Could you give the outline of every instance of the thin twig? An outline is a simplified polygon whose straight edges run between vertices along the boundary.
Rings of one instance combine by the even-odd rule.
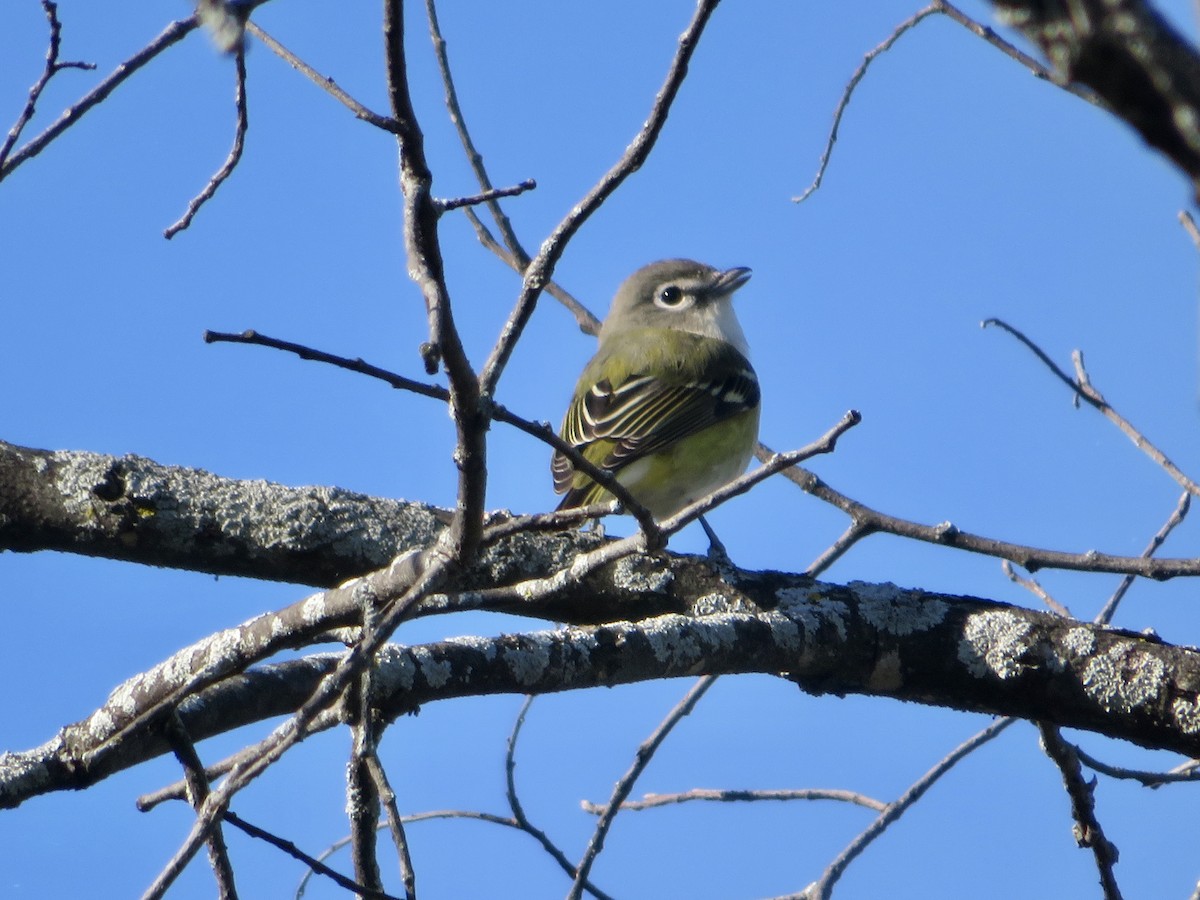
[[[1195,496],[1200,496],[1200,487],[1180,470],[1171,460],[1107,402],[1103,396],[1091,383],[1083,363],[1082,353],[1076,349],[1072,355],[1076,375],[1074,380],[1052,361],[1045,352],[1019,330],[998,319],[990,318],[981,323],[983,327],[994,325],[1009,333],[1029,349],[1065,384],[1072,389],[1076,397],[1083,399],[1116,425],[1129,439],[1184,489]]]
[[[850,863],[856,858],[878,837],[910,808],[944,775],[960,761],[979,747],[991,740],[1016,721],[1013,717],[997,720],[958,746],[913,784],[839,854],[826,869],[819,880],[811,885],[800,895],[808,900],[828,900],[834,886]]]
[[[693,710],[695,706],[716,680],[718,676],[706,676],[699,679],[676,706],[664,719],[650,736],[637,749],[633,763],[616,784],[608,804],[600,815],[577,871],[573,885],[567,895],[567,900],[580,900],[583,886],[597,855],[602,851],[605,839],[613,821],[637,780],[650,762],[663,742],[676,725]]]
[[[1002,563],[1002,569],[1007,577],[1014,582],[1032,593],[1040,599],[1055,613],[1066,618],[1073,618],[1069,609],[1053,598],[1036,579],[1023,577],[1017,573],[1009,560],[1005,559]]]
[[[842,534],[805,569],[803,574],[814,578],[826,570],[860,540],[865,538],[874,533],[875,529],[868,523],[852,520],[850,524]]]
[[[1092,384],[1084,366],[1082,351],[1076,350],[1072,355],[1080,391],[1141,450],[1166,472],[1186,491],[1200,498],[1200,485],[1187,476],[1160,450],[1126,419],[1113,408]]]
[[[141,50],[117,66],[115,70],[82,98],[63,112],[56,121],[10,156],[0,167],[0,181],[21,164],[37,155],[68,128],[75,124],[81,117],[104,100],[125,81],[161,53],[181,40],[198,26],[198,20],[194,17],[173,22]]]
[[[906,538],[1009,560],[1031,572],[1043,568],[1136,575],[1161,580],[1175,577],[1200,575],[1200,559],[1124,557],[1090,551],[1075,554],[1012,543],[966,532],[949,522],[926,525],[884,513],[867,506],[834,489],[809,469],[796,465],[784,470],[783,475],[805,492],[842,511],[862,527]],[[774,450],[760,442],[755,454],[760,461],[772,458]]]
[[[887,51],[907,32],[928,17],[943,11],[936,2],[923,8],[895,27],[890,35],[882,42],[864,55],[863,59],[845,86],[834,113],[833,123],[820,159],[817,171],[811,183],[800,194],[792,199],[797,204],[804,202],[820,188],[831,158],[838,136],[841,121],[854,92],[876,58]]]
[[[769,790],[694,789],[683,792],[662,794],[656,793],[646,794],[641,800],[625,801],[620,805],[622,811],[636,811],[696,801],[723,802],[756,802],[763,801],[828,800],[848,803],[881,812],[888,808],[886,803],[857,792],[833,789],[791,789]],[[584,811],[593,814],[600,814],[607,808],[607,804],[598,804],[585,800],[580,804]]]
[[[380,380],[395,388],[449,403],[451,394],[446,388],[417,381],[365,362],[360,358],[351,359],[315,349],[305,345],[270,337],[253,330],[236,333],[210,331],[204,332],[205,343],[233,343],[268,347],[292,353],[305,360],[320,362]],[[516,428],[564,454],[576,468],[601,485],[620,502],[621,506],[642,524],[654,521],[650,514],[612,473],[597,466],[585,457],[579,449],[561,439],[547,423],[530,421],[512,413],[499,403],[491,403],[489,407],[490,418]],[[558,515],[569,522],[589,518],[573,511],[564,511]]]
[[[366,760],[370,772],[376,786],[376,790],[388,814],[388,825],[397,854],[407,900],[416,900],[416,880],[404,824],[407,820],[399,814],[395,793],[390,784],[377,752],[369,755]]]
[[[330,77],[322,75],[251,20],[246,26],[247,31],[261,41],[278,56],[307,77],[315,84],[349,109],[359,119],[390,133],[397,133],[398,125],[395,119],[374,112],[351,96]]]
[[[1118,860],[1118,849],[1107,839],[1095,814],[1093,791],[1095,784],[1084,779],[1080,766],[1080,760],[1073,747],[1063,740],[1057,727],[1041,721],[1037,725],[1041,735],[1043,749],[1060,770],[1071,805],[1071,812],[1076,824],[1074,830],[1078,846],[1092,848],[1105,900],[1120,900],[1121,894],[1112,868]]]
[[[60,62],[59,57],[61,45],[61,24],[57,15],[57,4],[49,0],[42,0],[42,7],[48,21],[49,33],[45,65],[43,71],[28,93],[26,103],[0,148],[0,178],[6,173],[5,163],[21,134],[35,113],[37,103],[50,80],[60,71],[71,68],[86,70],[95,70],[96,64],[76,61]]]
[[[1108,104],[1098,95],[1087,87],[1070,82],[1064,82],[1051,70],[1037,60],[1002,38],[991,28],[973,19],[945,0],[937,0],[938,10],[1025,67],[1038,79],[1046,81],[1075,96],[1102,109],[1110,110]]]
[[[535,698],[534,695],[527,695],[524,700],[508,737],[505,758],[505,772],[506,796],[516,827],[535,838],[566,874],[574,880],[578,875],[578,870],[542,830],[530,822],[520,801],[515,782],[516,754],[517,742],[528,712]],[[584,888],[598,900],[613,900],[587,879],[585,872]]]
[[[1077,745],[1072,746],[1081,763],[1096,771],[1116,779],[1139,781],[1143,786],[1154,788],[1171,783],[1200,781],[1200,772],[1196,769],[1194,760],[1187,763],[1192,767],[1182,771],[1157,772],[1125,768],[1111,765],[1092,756]]]
[[[248,128],[248,113],[246,87],[245,47],[239,44],[234,52],[236,79],[235,101],[236,113],[236,123],[233,145],[224,163],[200,193],[190,201],[183,216],[164,230],[163,238],[170,239],[179,232],[187,228],[198,211],[207,201],[213,197],[220,186],[231,174],[242,157],[245,139]]]
[[[167,740],[184,771],[188,802],[197,810],[208,795],[210,788],[205,768],[176,710],[166,720],[164,730]],[[208,841],[210,865],[213,870],[221,900],[238,900],[234,875],[222,829],[218,826],[213,829]]]
[[[474,210],[468,207],[463,211],[475,229],[480,243],[516,272],[523,277],[529,265],[530,257],[522,248],[516,255],[499,244]],[[551,279],[546,282],[544,290],[561,303],[574,316],[581,332],[594,336],[598,334],[601,320],[591,312],[585,305],[555,281]]]
[[[936,0],[898,25],[886,39],[867,53],[845,86],[835,110],[833,124],[826,141],[815,177],[806,189],[792,201],[802,203],[820,188],[838,138],[839,126],[853,94],[876,58],[889,50],[906,33],[931,15],[942,14],[948,17],[1025,67],[1038,78],[1054,84],[1064,90],[1094,105],[1107,109],[1107,104],[1090,89],[1071,83],[1064,83],[1048,68],[995,33],[993,29],[975,20],[945,0]]]
[[[799,462],[815,456],[834,452],[838,441],[842,435],[862,421],[861,414],[855,410],[848,410],[839,421],[818,439],[799,449],[770,455],[761,460],[762,466],[752,470],[687,506],[658,525],[664,535],[672,535],[694,520],[733,497],[748,491],[758,483],[775,474],[795,468]]]
[[[532,179],[527,179],[515,185],[504,188],[491,188],[474,195],[450,199],[435,199],[435,204],[442,213],[461,208],[493,202],[500,198],[516,196],[536,188],[536,181]]]
[[[222,815],[222,819],[250,836],[266,842],[301,862],[313,872],[329,878],[345,890],[380,900],[401,900],[395,896],[382,891],[373,890],[359,884],[326,865],[318,859],[300,850],[292,841],[281,838],[257,826],[250,823],[231,811],[225,811]]]
[[[449,62],[446,41],[440,29],[434,0],[426,0],[426,9],[435,55],[443,85],[447,111],[459,137],[469,164],[481,188],[486,193],[494,188],[485,166],[482,155],[477,149],[471,136],[459,101]],[[483,245],[492,251],[523,277],[532,259],[518,240],[511,222],[495,197],[487,201],[487,206],[504,243],[503,247],[496,241],[473,209],[468,207],[464,210]],[[548,280],[544,289],[571,311],[585,332],[595,334],[598,330],[598,320],[577,300],[554,281]]]
[[[1176,506],[1164,524],[1152,538],[1143,552],[1142,556],[1148,559],[1154,556],[1170,534],[1185,519],[1190,507],[1191,495],[1186,490],[1181,494]],[[1134,576],[1126,575],[1118,586],[1094,621],[1098,624],[1108,624],[1112,619],[1120,602],[1134,581]]]
[[[640,168],[652,150],[665,124],[672,105],[686,77],[690,62],[708,21],[720,0],[700,0],[692,19],[679,39],[677,50],[644,124],[621,157],[558,224],[544,242],[524,274],[522,291],[479,377],[480,395],[487,397],[494,396],[501,374],[535,308],[540,293],[571,238],[585,222],[631,174]]]

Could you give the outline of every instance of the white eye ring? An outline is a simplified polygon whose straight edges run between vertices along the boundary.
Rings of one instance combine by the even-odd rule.
[[[658,306],[669,309],[675,309],[683,306],[687,296],[682,289],[675,285],[669,285],[663,288],[654,301]]]

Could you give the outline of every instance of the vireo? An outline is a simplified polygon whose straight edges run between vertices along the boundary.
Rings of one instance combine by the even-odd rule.
[[[583,370],[559,434],[599,468],[610,471],[656,519],[664,519],[743,473],[757,444],[761,392],[748,356],[748,344],[732,306],[732,294],[749,280],[751,269],[741,267],[721,270],[684,258],[654,262],[635,272],[619,288],[600,331],[598,351]],[[559,451],[551,462],[555,491],[565,494],[559,509],[612,500],[612,495],[582,473]]]

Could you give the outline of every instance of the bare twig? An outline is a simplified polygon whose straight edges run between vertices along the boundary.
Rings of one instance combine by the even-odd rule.
[[[841,436],[861,422],[861,414],[855,410],[849,410],[837,423],[818,439],[799,449],[771,455],[761,459],[762,466],[752,470],[686,507],[658,525],[665,535],[673,534],[702,515],[733,497],[746,492],[760,482],[773,475],[794,468],[799,462],[815,456],[833,452]]]
[[[860,540],[874,533],[874,529],[870,523],[853,520],[844,532],[804,570],[804,574],[814,578],[826,570]]]
[[[224,163],[200,193],[190,201],[183,216],[164,230],[164,237],[170,239],[179,232],[187,228],[198,211],[207,201],[213,197],[220,186],[232,173],[242,156],[245,138],[248,128],[248,115],[246,87],[245,47],[239,44],[234,52],[236,79],[235,101],[236,113],[236,123],[233,145]]]
[[[0,167],[0,181],[21,164],[37,155],[85,114],[100,103],[125,81],[161,53],[181,40],[198,26],[198,20],[194,17],[173,22],[141,50],[119,65],[113,72],[75,104],[65,110],[56,121],[10,156]]]
[[[1151,539],[1141,556],[1148,559],[1154,556],[1169,535],[1185,518],[1190,507],[1191,495],[1185,491],[1182,492],[1175,508],[1161,528]],[[1095,620],[1099,624],[1108,624],[1112,619],[1120,602],[1134,581],[1134,576],[1126,574]]]
[[[1090,88],[1061,80],[1049,69],[1037,60],[1002,38],[991,28],[973,19],[945,0],[936,0],[939,11],[968,30],[1025,67],[1038,79],[1046,81],[1091,104],[1109,110],[1107,103]]]
[[[197,810],[209,792],[209,783],[204,766],[177,712],[167,718],[164,730],[169,744],[184,770],[188,801]],[[208,841],[210,865],[213,870],[221,900],[238,900],[233,869],[229,859],[223,832],[219,826],[213,829]]]
[[[373,890],[359,884],[326,865],[319,859],[303,852],[291,841],[279,837],[243,819],[233,812],[227,811],[222,814],[222,819],[250,836],[266,842],[301,862],[313,872],[329,878],[345,890],[379,900],[401,900],[395,896],[382,891]]]
[[[322,351],[304,345],[267,336],[253,330],[238,333],[205,331],[205,343],[231,343],[263,346],[295,354],[305,360],[320,362],[380,380],[392,387],[448,403],[452,402],[450,393],[446,388],[417,381],[367,363],[360,358],[351,359]],[[600,484],[620,502],[621,506],[643,525],[647,523],[653,528],[653,518],[613,473],[600,468],[585,457],[579,449],[561,439],[549,424],[530,421],[514,414],[497,402],[489,405],[490,418],[516,428],[567,456],[575,467]],[[558,515],[570,522],[596,516],[594,509],[591,515],[581,517],[576,511],[564,511]]]
[[[373,654],[347,688],[342,701],[345,718],[350,727],[352,738],[352,749],[346,775],[346,812],[349,819],[353,865],[357,882],[373,891],[384,890],[378,862],[376,836],[379,825],[380,800],[377,781],[367,761],[376,757],[378,733],[375,706]],[[375,598],[365,590],[360,599],[362,622],[360,643],[370,639],[376,628]]]
[[[479,393],[485,397],[493,396],[504,368],[535,308],[540,293],[571,238],[583,224],[631,174],[640,168],[653,148],[664,126],[674,100],[687,74],[689,64],[705,27],[720,0],[700,0],[693,18],[679,39],[677,50],[644,124],[621,157],[554,228],[525,272],[522,291],[479,377]]]
[[[1039,722],[1037,726],[1041,735],[1043,749],[1060,770],[1071,805],[1072,816],[1076,823],[1074,831],[1078,846],[1091,848],[1094,855],[1105,900],[1120,900],[1121,894],[1115,879],[1113,868],[1118,859],[1117,848],[1107,839],[1095,814],[1093,791],[1096,783],[1084,780],[1080,765],[1080,760],[1073,747],[1063,740],[1056,726]]]
[[[247,22],[246,30],[261,41],[278,56],[307,77],[315,84],[353,112],[357,118],[390,133],[397,133],[397,123],[393,118],[379,114],[371,110],[351,96],[330,77],[322,75],[265,31],[253,22]]]
[[[1092,756],[1077,745],[1073,745],[1073,750],[1083,764],[1100,773],[1116,779],[1139,781],[1143,786],[1155,788],[1171,783],[1200,781],[1200,772],[1196,768],[1196,761],[1189,761],[1183,771],[1158,772],[1132,769],[1110,765]]]
[[[486,193],[494,188],[484,165],[483,158],[473,142],[458,97],[449,63],[446,42],[440,30],[434,0],[426,0],[426,10],[434,49],[444,89],[446,107],[450,118],[455,127],[469,164],[482,190]],[[520,275],[524,276],[531,260],[516,235],[511,222],[495,197],[486,201],[489,212],[495,222],[504,243],[502,247],[472,209],[468,207],[464,211],[475,229],[480,241],[514,269]],[[585,332],[595,334],[598,330],[598,320],[577,300],[552,280],[548,280],[544,289],[571,311]]]
[[[634,762],[614,787],[613,794],[599,818],[580,863],[571,889],[567,895],[568,900],[580,900],[583,886],[597,855],[602,851],[606,835],[613,821],[637,780],[667,736],[680,721],[689,714],[706,692],[717,680],[717,676],[706,676],[698,680],[679,703],[667,716],[650,737],[637,748]]]
[[[520,801],[515,782],[516,752],[517,742],[528,712],[535,698],[528,694],[521,706],[508,739],[505,757],[505,769],[506,797],[513,815],[513,821],[516,827],[533,837],[573,881],[578,878],[579,871],[541,829],[533,825],[529,820]],[[591,882],[584,873],[583,887],[598,900],[613,900]]]
[[[845,86],[834,113],[833,123],[820,159],[817,171],[811,183],[792,201],[798,204],[806,200],[820,188],[837,140],[841,121],[854,92],[876,58],[890,49],[905,33],[930,16],[943,11],[936,2],[923,8],[895,27],[890,35],[882,42],[864,55],[863,59]]]
[[[399,814],[395,794],[377,753],[372,753],[366,760],[378,794],[388,814],[388,825],[397,855],[407,900],[416,900],[415,872],[403,823],[409,820]]]
[[[1075,350],[1072,356],[1076,374],[1074,380],[1060,368],[1035,344],[1021,332],[1001,320],[992,318],[984,321],[982,326],[995,325],[1015,337],[1035,354],[1060,380],[1074,391],[1076,396],[1091,405],[1117,426],[1130,440],[1191,495],[1200,496],[1200,487],[1180,470],[1170,459],[1110,405],[1099,391],[1091,383],[1084,367],[1081,351]]]
[[[1023,577],[1017,573],[1009,560],[1005,559],[1002,563],[1002,569],[1008,578],[1032,593],[1044,602],[1052,611],[1066,618],[1073,618],[1068,608],[1061,604],[1048,593],[1036,579]]]
[[[684,792],[663,794],[655,793],[646,794],[641,800],[625,801],[621,804],[621,811],[636,811],[696,801],[725,802],[754,802],[767,801],[824,800],[844,802],[881,812],[887,808],[887,804],[863,794],[846,790],[826,789],[789,789],[773,790],[693,789]],[[598,804],[585,800],[580,804],[584,811],[593,814],[600,814],[607,808],[607,804]]]
[[[1038,78],[1047,81],[1092,104],[1106,108],[1106,104],[1091,90],[1074,84],[1064,83],[1055,77],[1053,72],[1038,61],[996,34],[993,29],[975,20],[945,0],[934,1],[897,25],[885,40],[865,54],[862,61],[845,86],[834,113],[834,120],[820,159],[817,172],[809,186],[799,195],[793,198],[793,202],[802,203],[820,188],[838,138],[839,127],[853,94],[876,58],[890,50],[903,35],[927,18],[935,14],[943,14],[1024,66]]]
[[[456,431],[455,461],[459,471],[455,516],[449,531],[449,552],[460,561],[467,561],[476,551],[481,537],[487,480],[486,433],[490,421],[484,398],[490,401],[492,390],[483,391],[464,349],[451,309],[438,233],[439,212],[431,194],[432,176],[424,151],[424,135],[416,119],[408,81],[402,0],[386,0],[384,7],[384,31],[388,89],[391,111],[397,123],[396,139],[400,150],[400,182],[403,198],[403,229],[409,276],[420,289],[425,302],[430,344],[444,365],[449,385],[451,408]]]
[[[1200,559],[1152,559],[1117,556],[1090,551],[1075,554],[1011,543],[963,531],[949,522],[932,525],[925,525],[880,512],[845,495],[830,486],[810,470],[797,465],[783,471],[783,475],[807,493],[841,510],[868,532],[882,532],[934,544],[1010,560],[1031,572],[1043,568],[1136,575],[1161,580],[1175,577],[1200,575]],[[760,442],[755,456],[760,460],[769,459],[775,451]]]
[[[504,188],[492,188],[474,195],[450,199],[435,199],[435,203],[440,211],[444,213],[456,209],[493,202],[500,198],[516,196],[536,188],[536,181],[532,179],[527,179],[515,185]]]
[[[913,784],[895,801],[888,805],[885,811],[841,852],[826,869],[819,880],[808,887],[800,896],[810,900],[828,900],[834,885],[839,879],[848,865],[856,858],[895,821],[914,804],[944,775],[960,761],[979,747],[991,740],[1017,720],[1011,717],[997,720],[958,746]]]
[[[57,4],[51,0],[42,0],[42,7],[48,21],[49,33],[45,65],[42,73],[29,91],[25,105],[0,147],[0,179],[6,172],[5,163],[21,134],[35,113],[37,103],[49,82],[58,72],[69,68],[88,70],[95,70],[96,64],[76,61],[60,62],[59,57],[61,42],[61,24],[57,15]]]

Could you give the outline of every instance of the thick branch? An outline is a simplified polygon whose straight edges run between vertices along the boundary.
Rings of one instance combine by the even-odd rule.
[[[812,693],[862,693],[985,713],[1017,716],[1087,730],[1193,756],[1200,753],[1200,650],[1168,645],[1145,635],[1065,620],[1057,616],[975,598],[933,594],[878,584],[831,585],[779,573],[749,573],[735,585],[703,595],[704,616],[667,615],[636,624],[626,622],[492,637],[467,637],[411,648],[388,645],[378,654],[376,675],[382,712],[394,717],[439,700],[500,693],[545,693],[700,674],[785,673]],[[132,697],[117,691],[111,705],[31,751],[0,755],[0,808],[14,806],[39,793],[83,787],[168,750],[160,730],[143,728],[102,754],[94,722]],[[344,654],[327,654],[256,669],[205,690],[178,709],[185,728],[197,741],[251,722],[290,713],[344,660]],[[651,594],[670,581],[643,571],[629,579]],[[308,725],[320,729],[338,723],[333,715]]]
[[[325,588],[385,567],[396,555],[433,544],[451,513],[420,503],[376,498],[336,488],[316,486],[293,488],[267,482],[230,480],[198,469],[164,466],[139,456],[116,457],[80,451],[49,451],[0,443],[0,551],[54,550],[222,575],[230,574]],[[925,525],[888,516],[837,492],[808,470],[795,465],[783,473],[811,494],[839,508],[869,529],[1006,558],[1029,569],[1054,568],[1136,575],[1159,579],[1200,574],[1200,559],[1121,557],[1091,551],[1074,554],[1022,546],[964,532],[950,525]],[[595,534],[519,534],[485,549],[484,557],[452,583],[455,590],[502,586],[535,574],[530,565],[558,567],[566,555],[596,548]],[[681,610],[675,602],[638,611],[625,596],[600,598],[583,620],[578,609],[565,604],[549,613],[560,620],[598,622]]]
[[[1200,193],[1200,58],[1193,47],[1143,0],[992,0],[1001,14],[1041,48],[1059,81],[1089,86],[1120,117],[1134,127],[1146,142],[1163,153],[1192,180],[1193,189]]]
[[[20,551],[57,550],[220,575],[237,575],[325,587],[382,567],[404,550],[429,545],[444,526],[446,514],[422,504],[374,498],[336,488],[316,487],[288,488],[263,481],[239,481],[218,477],[202,470],[163,466],[142,457],[38,450],[0,442],[0,550]]]

